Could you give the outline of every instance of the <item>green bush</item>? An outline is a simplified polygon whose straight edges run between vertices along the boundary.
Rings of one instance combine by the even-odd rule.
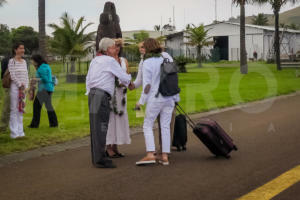
[[[174,59],[179,68],[179,72],[181,73],[185,73],[187,72],[185,64],[186,65],[188,63],[188,59],[184,56],[176,56],[178,57],[174,57]]]
[[[210,50],[211,56],[210,54],[210,59],[208,59],[212,62],[219,62],[220,60],[220,50],[217,46],[216,48]]]
[[[139,62],[140,60],[140,54],[139,50],[138,45],[134,44],[130,44],[132,45],[124,46],[122,52],[124,57],[130,62]]]

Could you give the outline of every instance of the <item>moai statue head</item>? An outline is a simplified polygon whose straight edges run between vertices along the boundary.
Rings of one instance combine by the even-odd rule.
[[[110,2],[106,2],[104,6],[104,8],[103,12],[100,16],[100,23],[98,27],[97,35],[96,40],[96,49],[98,52],[99,44],[100,40],[104,37],[113,38],[122,38],[122,34],[121,29],[119,24],[120,22],[119,16],[116,13],[116,9],[114,3]]]

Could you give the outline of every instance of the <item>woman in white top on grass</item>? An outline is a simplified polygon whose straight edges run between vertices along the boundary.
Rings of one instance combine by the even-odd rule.
[[[10,60],[8,65],[8,69],[10,73],[12,82],[10,88],[10,103],[11,101],[10,110],[10,120],[9,124],[10,130],[10,137],[14,139],[26,136],[23,129],[23,116],[25,104],[24,105],[25,95],[25,89],[27,89],[29,81],[26,61],[22,57],[24,56],[25,50],[23,43],[16,43],[13,47],[13,51],[14,57]]]
[[[172,115],[174,108],[178,95],[171,96],[169,97],[165,97],[160,94],[156,97],[159,87],[160,82],[160,78],[161,64],[163,63],[163,59],[161,55],[162,49],[159,44],[157,40],[150,38],[144,41],[144,47],[146,51],[145,59],[143,63],[143,92],[141,97],[136,107],[138,108],[146,103],[147,103],[146,112],[143,128],[146,146],[147,155],[135,164],[140,165],[151,164],[156,163],[156,158],[154,154],[155,150],[155,146],[153,130],[153,126],[156,119],[159,114],[160,116],[161,133],[162,147],[162,155],[159,160],[160,163],[164,165],[169,165],[168,156],[170,152],[170,124]]]
[[[118,145],[129,144],[131,143],[129,124],[128,118],[127,107],[127,87],[121,84],[117,78],[116,80],[115,89],[112,97],[111,104],[112,111],[110,113],[110,117],[109,122],[106,142],[107,148],[106,154],[111,158],[117,158],[124,157],[124,154],[120,153],[118,149]],[[123,45],[122,39],[115,39],[116,51],[114,55],[108,55],[115,58],[120,65],[123,71],[129,74],[129,70],[128,61],[124,58],[120,56],[120,52]]]

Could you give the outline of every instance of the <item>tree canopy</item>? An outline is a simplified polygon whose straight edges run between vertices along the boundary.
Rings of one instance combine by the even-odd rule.
[[[64,57],[68,55],[74,57],[81,57],[87,55],[87,54],[94,44],[93,43],[95,35],[95,31],[87,34],[85,34],[86,29],[93,23],[89,23],[83,27],[84,17],[82,17],[76,22],[65,12],[60,19],[61,21],[61,26],[54,24],[47,25],[54,30],[53,34],[54,38],[50,40],[50,50],[54,53],[60,55]]]
[[[263,26],[267,26],[268,24],[268,18],[262,13],[260,13],[252,19],[252,24],[257,25]]]
[[[3,24],[0,24],[0,55],[5,55],[10,53],[11,51],[11,36],[10,31],[8,26]]]
[[[208,34],[209,29],[205,30],[204,25],[202,24],[199,26],[191,25],[194,27],[186,29],[187,36],[185,36],[188,40],[187,44],[193,46],[195,46],[197,50],[198,64],[200,68],[202,66],[201,61],[201,52],[203,47],[208,46],[213,44],[212,37],[209,37]]]
[[[12,41],[13,43],[18,42],[23,42],[25,47],[26,53],[27,54],[32,54],[36,49],[37,51],[39,46],[38,43],[38,34],[32,27],[28,26],[21,26],[15,29],[12,29],[11,33]]]

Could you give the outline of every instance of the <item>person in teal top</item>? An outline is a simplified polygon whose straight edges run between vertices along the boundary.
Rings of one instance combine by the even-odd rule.
[[[52,98],[51,98],[54,91],[54,83],[52,79],[52,74],[51,69],[50,67],[42,56],[37,54],[32,56],[31,60],[36,69],[36,79],[34,79],[38,81],[38,91],[34,99],[33,108],[33,117],[31,123],[28,127],[33,128],[39,128],[41,110],[44,103],[47,110],[47,111],[49,122],[50,127],[57,127],[58,125],[57,117],[54,109],[52,105]]]
[[[40,79],[39,80],[38,85],[38,91],[42,91],[45,90],[49,92],[53,92],[54,90],[54,82],[53,84],[51,69],[49,65],[45,63],[42,63],[38,68],[36,72],[36,78]]]

